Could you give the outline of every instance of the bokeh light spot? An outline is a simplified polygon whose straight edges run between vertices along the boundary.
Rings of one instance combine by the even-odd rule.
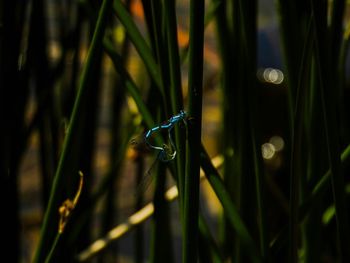
[[[276,152],[275,146],[273,144],[269,143],[265,143],[261,146],[262,154],[263,158],[267,160],[269,160],[273,158]]]
[[[276,151],[280,151],[283,150],[285,144],[283,138],[279,136],[275,135],[276,136],[271,137],[269,141],[269,143],[273,144],[273,147],[274,145]]]

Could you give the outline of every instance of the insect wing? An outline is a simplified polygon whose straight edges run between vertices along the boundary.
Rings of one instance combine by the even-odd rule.
[[[158,160],[158,155],[157,157],[152,163],[150,167],[146,172],[144,176],[141,181],[137,187],[135,195],[138,196],[142,195],[148,188],[153,180],[152,171],[156,165]]]

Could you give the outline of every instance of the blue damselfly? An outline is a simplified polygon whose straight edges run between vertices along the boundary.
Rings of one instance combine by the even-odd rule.
[[[158,151],[157,156],[150,167],[145,174],[145,175],[138,187],[136,193],[138,194],[148,188],[149,185],[152,180],[151,171],[155,166],[156,162],[159,160],[163,162],[169,162],[173,160],[176,156],[177,152],[176,147],[172,138],[172,133],[171,135],[172,130],[176,124],[181,122],[186,123],[187,115],[185,111],[181,110],[179,114],[173,116],[166,121],[150,129],[144,134],[143,139],[146,145],[150,148]],[[156,133],[161,131],[165,131],[167,132],[170,145],[164,144],[161,146],[155,145],[150,142],[152,136]],[[131,143],[135,145],[139,143],[134,139]]]

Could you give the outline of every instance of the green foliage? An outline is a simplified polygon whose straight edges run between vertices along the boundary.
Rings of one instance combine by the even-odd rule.
[[[344,28],[346,0],[275,1],[275,8],[279,18],[279,37],[282,48],[284,81],[277,83],[261,77],[258,68],[258,2],[238,0],[191,1],[180,3],[174,0],[150,1],[93,0],[58,2],[61,6],[47,16],[45,6],[49,1],[14,1],[0,2],[0,84],[3,88],[0,100],[0,112],[4,127],[0,131],[0,173],[5,203],[5,237],[10,248],[2,256],[20,262],[20,183],[23,158],[34,135],[38,137],[40,162],[41,202],[44,208],[40,236],[32,262],[69,262],[97,257],[102,262],[114,262],[123,252],[116,241],[136,226],[135,261],[142,262],[148,256],[151,262],[252,262],[350,262],[349,196],[349,160],[350,156],[349,89],[347,83],[346,62],[350,31]],[[121,182],[130,175],[129,168],[135,164],[140,181],[147,168],[146,150],[139,146],[131,151],[128,143],[135,134],[144,132],[186,109],[187,119],[171,128],[171,135],[177,152],[175,160],[158,164],[151,172],[155,178],[153,202],[142,209],[148,194],[124,198]],[[219,65],[216,73],[219,80],[214,89],[221,94],[220,108],[221,132],[218,147],[224,161],[221,169],[216,167],[208,155],[203,126],[203,98],[206,94],[206,47],[205,32],[214,28]],[[208,216],[205,208],[210,201],[200,186],[200,168],[222,212]],[[99,140],[105,116],[109,118],[106,128],[108,150],[103,156],[107,169],[96,169],[95,163],[101,153]],[[60,206],[76,192],[77,174],[81,169],[84,174],[84,184],[81,196],[70,209],[59,212]],[[182,44],[180,15],[184,13],[180,6],[188,10],[188,43]],[[134,204],[138,213],[126,220],[119,220],[122,212],[117,203]],[[169,145],[169,138],[160,132],[151,140],[157,145]],[[57,29],[55,43],[59,48],[55,58],[48,56],[53,46],[50,34]],[[179,190],[165,194],[169,173]],[[284,149],[278,150],[271,140],[275,134],[284,139]],[[65,230],[57,230],[62,212],[68,212]],[[143,232],[147,225],[141,225],[151,216],[150,237]],[[265,145],[271,139],[268,145],[273,157],[264,157]],[[270,127],[268,121],[280,115],[284,116]],[[176,195],[179,201],[176,207],[168,204]],[[35,104],[34,113],[27,114],[30,104]],[[272,100],[277,93],[279,102],[267,105]],[[144,245],[148,243],[150,252],[144,255]],[[108,93],[108,102],[102,102],[103,93]],[[44,28],[49,19],[53,28]],[[130,64],[139,66],[139,70],[131,69]],[[181,253],[174,248],[181,243]],[[114,229],[118,221],[126,222]],[[181,230],[174,230],[174,222]]]

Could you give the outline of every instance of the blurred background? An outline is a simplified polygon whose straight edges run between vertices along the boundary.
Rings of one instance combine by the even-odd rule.
[[[31,262],[38,247],[45,210],[50,198],[53,181],[61,157],[78,86],[86,85],[86,93],[69,150],[66,167],[62,169],[65,177],[59,184],[59,205],[67,198],[73,199],[78,187],[78,170],[84,173],[83,191],[62,237],[55,248],[53,262],[75,262],[83,251],[89,254],[87,262],[159,262],[181,262],[181,229],[179,204],[175,201],[162,210],[169,212],[167,219],[171,240],[164,255],[155,249],[154,221],[148,219],[118,239],[108,240],[98,249],[88,251],[92,244],[154,199],[154,181],[139,193],[137,187],[152,166],[150,176],[154,178],[165,165],[153,166],[156,152],[129,144],[132,139],[142,137],[148,129],[138,103],[128,89],[126,78],[101,46],[95,54],[85,84],[81,84],[81,78],[102,1],[88,0],[73,1],[57,0],[15,0],[1,2],[0,76],[2,92],[1,99],[2,128],[1,135],[1,176],[5,208],[3,212],[6,244],[4,258],[10,257],[12,262]],[[233,170],[244,175],[254,169],[242,156],[254,154],[244,150],[255,143],[263,177],[266,228],[270,254],[268,262],[287,262],[290,244],[282,241],[276,249],[274,242],[279,234],[287,236],[284,231],[291,219],[292,193],[296,190],[297,206],[301,205],[314,190],[329,167],[329,140],[340,147],[333,151],[340,161],[340,154],[349,142],[349,89],[347,85],[347,49],[346,20],[347,4],[339,8],[344,15],[340,23],[344,30],[344,35],[331,50],[339,50],[339,67],[328,74],[329,85],[334,87],[335,98],[328,108],[336,108],[336,131],[333,139],[328,139],[324,121],[320,93],[312,89],[321,83],[317,69],[317,54],[304,55],[316,51],[309,36],[317,41],[328,36],[308,34],[309,27],[318,30],[317,11],[324,15],[330,35],[338,30],[331,27],[335,0],[311,6],[313,2],[289,1],[290,13],[282,1],[260,0],[251,2],[253,16],[235,18],[236,11],[225,13],[230,36],[220,35],[220,5],[231,6],[225,1],[206,1],[207,13],[204,40],[202,141],[211,158],[229,161],[232,154],[226,147],[228,135],[234,137],[234,153],[247,169],[234,167]],[[336,262],[344,256],[336,231],[339,227],[334,219],[335,209],[333,199],[335,188],[333,183],[333,191],[326,187],[319,202],[306,208],[316,227],[310,229],[302,211],[298,234],[298,262]],[[171,117],[170,111],[163,110],[164,99],[155,91],[155,82],[132,40],[118,12],[110,10],[104,35],[112,40],[119,63],[135,83],[141,97],[157,124]],[[223,219],[224,210],[209,182],[201,182],[200,209],[221,254],[221,262],[246,262],[249,253],[227,248],[229,238],[225,231],[232,230]],[[251,134],[249,130],[255,130],[257,135],[254,143],[244,144],[249,139],[240,135],[241,121],[227,122],[227,105],[236,105],[224,88],[225,76],[231,74],[232,90],[237,83],[242,87],[255,84],[255,99],[247,100],[236,94],[242,104],[232,118],[245,114],[246,109],[257,108],[256,125],[250,123],[242,134]],[[184,105],[188,100],[188,85],[189,1],[177,0],[176,5],[178,47],[181,63],[181,83]],[[157,10],[150,11],[150,1],[129,0],[122,2],[143,37],[152,48],[152,54],[156,57],[157,38],[153,38],[157,14]],[[249,211],[240,210],[258,248],[262,216],[255,206]],[[256,199],[255,187],[247,188],[240,193],[229,190],[237,207],[247,206]],[[226,41],[236,60],[226,66],[221,48]],[[57,230],[50,225],[50,235],[43,244],[48,252]],[[247,85],[239,75],[254,68],[255,74]],[[291,178],[299,172],[299,189],[293,190]],[[160,20],[164,22],[164,2],[159,0]],[[167,171],[167,176],[166,189],[176,184]],[[349,177],[345,166],[343,184],[348,189]],[[230,4],[240,6],[242,15],[247,7],[238,0]],[[221,174],[230,169],[222,164],[218,169]],[[160,70],[163,80],[170,77],[168,72]],[[248,54],[245,58],[244,47],[248,38]],[[160,25],[163,35],[167,30],[165,23]],[[245,31],[247,38],[234,39]],[[292,64],[293,50],[298,62]],[[228,189],[233,182],[223,180]],[[343,206],[348,210],[348,195]],[[312,206],[318,211],[315,215],[310,212]],[[57,206],[55,219],[57,224],[59,215]],[[317,25],[311,23],[312,12]],[[237,236],[230,242],[237,245]],[[247,21],[247,28],[239,26]],[[237,188],[242,180],[235,181]],[[248,195],[247,203],[241,202]],[[323,239],[316,243],[316,237]],[[295,165],[297,172],[290,168]],[[215,262],[211,257],[207,262]]]

